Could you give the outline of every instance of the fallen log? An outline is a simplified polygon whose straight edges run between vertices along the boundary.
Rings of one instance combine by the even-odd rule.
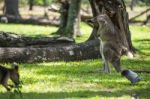
[[[146,13],[150,11],[150,8],[149,8],[145,10],[139,14],[131,18],[130,18],[129,22],[133,22],[136,18],[141,16]]]
[[[71,61],[80,60],[91,59],[98,58],[99,56],[99,44],[98,40],[94,40],[83,43],[77,44],[73,44],[64,46],[46,47],[41,48],[27,47],[20,47],[22,48],[16,47],[1,47],[0,50],[0,62],[23,62],[27,63],[40,62],[60,61]]]
[[[60,37],[24,37],[24,36],[9,32],[4,32],[0,31],[0,47],[43,47],[50,46],[48,47],[54,46],[52,47],[60,45],[66,45],[75,43],[74,40],[75,39]]]
[[[22,19],[9,18],[4,16],[0,16],[0,22],[5,23],[14,23],[18,24],[16,23],[22,24],[26,24],[39,25],[47,25],[54,26],[58,27],[60,22],[59,20],[52,19],[40,18],[36,18]],[[4,17],[5,19],[3,22]]]

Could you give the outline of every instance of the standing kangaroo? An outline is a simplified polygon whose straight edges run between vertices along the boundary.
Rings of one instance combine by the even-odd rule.
[[[102,59],[104,63],[104,67],[103,71],[107,73],[110,73],[109,62],[113,65],[117,72],[121,72],[122,70],[120,62],[120,57],[121,59],[122,53],[128,54],[127,55],[132,58],[133,57],[131,53],[128,49],[128,46],[125,46],[125,44],[123,44],[122,38],[125,36],[121,35],[122,34],[118,32],[121,32],[115,27],[110,19],[106,14],[101,14],[103,15],[100,15],[92,19],[91,20],[92,23],[94,23],[94,25],[98,27],[97,35],[100,42],[100,53],[102,57]]]
[[[13,68],[7,68],[0,65],[0,84],[1,84],[8,90],[6,91],[10,91],[12,87],[15,87],[12,85],[8,85],[8,80],[11,79],[11,81],[16,85],[14,86],[18,86],[20,84],[19,75],[18,69],[19,69],[18,65],[17,64],[13,64],[12,67]]]

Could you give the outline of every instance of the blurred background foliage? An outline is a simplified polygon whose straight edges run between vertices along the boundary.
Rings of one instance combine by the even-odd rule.
[[[44,1],[46,1],[49,6],[52,2],[56,2],[58,0],[34,0],[34,5],[44,6],[42,5],[44,5]],[[149,5],[150,4],[150,0],[135,0],[137,1],[137,5],[142,6]],[[20,0],[20,5],[23,6],[28,5],[29,1],[30,0]],[[130,5],[131,1],[132,0],[124,0],[127,6]],[[88,0],[82,0],[82,3],[85,4],[85,3],[88,4]],[[3,2],[5,0],[0,0],[0,2]]]

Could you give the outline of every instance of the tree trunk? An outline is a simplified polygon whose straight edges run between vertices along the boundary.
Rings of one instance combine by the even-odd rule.
[[[47,8],[49,4],[48,0],[43,0],[44,6],[44,17],[48,19],[49,19],[48,16]]]
[[[120,35],[120,39],[122,39],[122,42],[124,46],[126,46],[132,53],[134,50],[134,49],[132,45],[131,38],[131,34],[129,29],[128,18],[128,14],[126,10],[126,7],[123,0],[116,0],[118,1],[114,0],[89,0],[92,8],[93,13],[93,17],[95,17],[99,15],[104,13],[108,15],[112,22],[115,27],[120,31],[118,35]],[[89,40],[94,39],[97,37],[97,28],[95,27],[94,26],[93,31],[89,39]]]
[[[78,44],[66,45],[68,46],[53,47],[35,48],[31,47],[21,48],[9,48],[11,47],[2,48],[1,46],[0,51],[0,62],[26,62],[30,63],[37,62],[61,61],[71,61],[87,59],[91,59],[98,58],[99,56],[99,42],[98,40],[94,40],[84,43]]]
[[[74,38],[79,34],[81,34],[80,31],[80,10],[81,0],[71,0],[69,4],[69,1],[67,0],[64,1],[60,3],[62,3],[61,12],[61,23],[58,31],[56,32],[59,33],[61,35],[69,37]]]
[[[61,2],[60,15],[61,15],[60,18],[60,23],[58,31],[56,33],[60,34],[61,35],[65,35],[62,33],[64,33],[66,25],[67,25],[68,12],[69,8],[69,4],[68,0],[63,1]]]
[[[92,9],[93,17],[96,17],[99,13],[100,15],[99,9],[96,3],[96,0],[89,0],[90,4]],[[97,38],[97,32],[98,28],[94,25],[93,30],[88,40],[92,40]]]
[[[81,34],[77,32],[80,32],[79,28],[80,26],[79,27],[80,21],[80,10],[81,0],[71,0],[69,11],[68,16],[67,25],[65,31],[65,35],[67,35],[67,36],[75,38],[77,34]]]
[[[137,3],[137,0],[132,0],[130,4],[130,8],[132,11],[134,7]]]
[[[8,18],[16,19],[20,19],[21,18],[19,12],[19,0],[5,0],[5,11],[4,12],[6,13],[4,13],[7,18],[10,19]]]
[[[34,0],[29,0],[29,10],[32,11],[33,10]]]

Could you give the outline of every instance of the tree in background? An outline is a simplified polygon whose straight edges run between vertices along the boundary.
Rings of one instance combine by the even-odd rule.
[[[150,0],[131,0],[130,7],[132,11],[134,7],[135,6],[140,2],[141,2],[148,6],[150,5]]]
[[[44,17],[48,18],[47,8],[49,4],[48,0],[43,0],[44,10]]]
[[[65,0],[59,0],[59,1],[61,4],[61,8],[60,13],[61,11],[61,21],[60,26],[57,32],[58,34],[69,37],[74,38],[78,35],[80,34],[80,12],[81,0],[69,0],[71,1]]]
[[[33,10],[34,0],[29,0],[29,9],[30,11]]]
[[[61,4],[60,13],[60,22],[61,20],[58,31],[57,32],[58,34],[63,35],[64,32],[67,24],[68,14],[69,4],[68,0],[61,0],[57,1]]]
[[[20,19],[21,17],[19,13],[19,0],[5,0],[4,14],[7,18]]]

